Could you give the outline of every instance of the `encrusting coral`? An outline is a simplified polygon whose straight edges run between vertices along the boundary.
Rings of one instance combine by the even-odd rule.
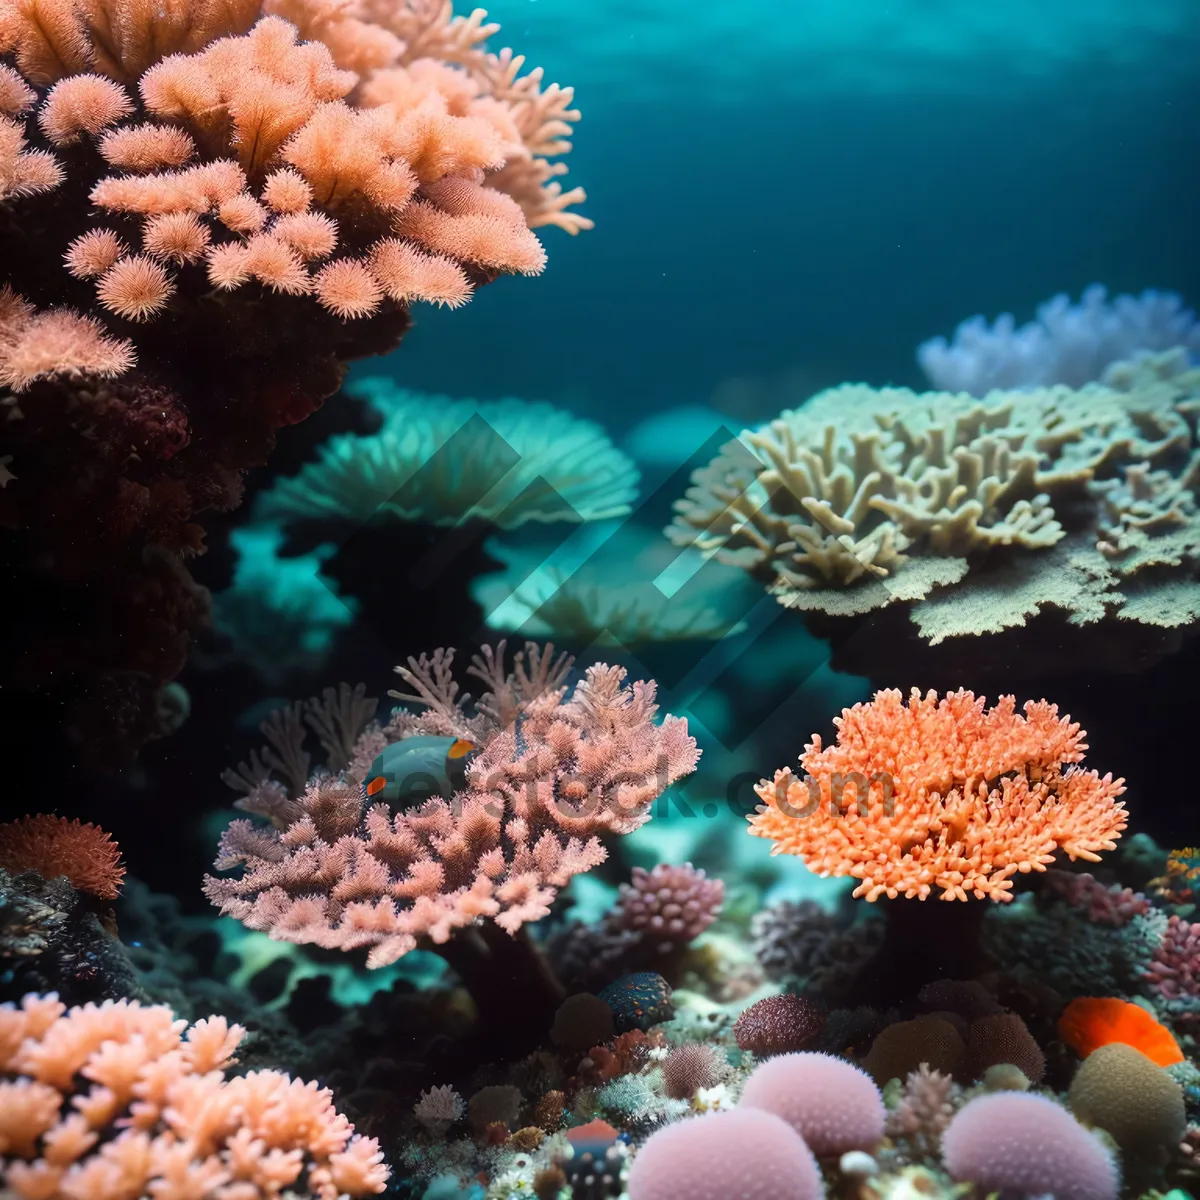
[[[384,1192],[390,1174],[375,1140],[355,1133],[348,1119],[334,1108],[329,1091],[269,1069],[225,1078],[245,1030],[217,1016],[189,1027],[168,1008],[121,1000],[67,1009],[54,995],[30,995],[19,1005],[0,1005],[0,1171],[11,1194],[23,1200],[55,1200],[60,1197],[153,1196],[161,1200],[182,1200],[203,1195],[218,1200],[255,1200],[292,1192],[327,1200]]]
[[[593,665],[571,690],[565,685],[572,660],[530,644],[506,668],[503,643],[476,656],[468,670],[487,687],[471,711],[452,674],[453,652],[440,651],[396,669],[412,690],[390,694],[419,708],[400,707],[384,727],[369,722],[375,704],[346,689],[339,706],[309,710],[325,714],[326,742],[341,749],[330,770],[307,781],[307,756],[287,730],[304,735],[297,709],[273,726],[283,751],[253,763],[242,774],[249,792],[238,807],[270,818],[269,828],[236,820],[222,837],[217,867],[243,867],[239,878],[208,877],[204,890],[222,911],[281,940],[346,950],[369,947],[368,966],[380,967],[421,946],[436,948],[452,962],[481,1006],[497,1000],[487,958],[504,950],[490,929],[499,928],[509,944],[524,924],[546,916],[559,887],[605,860],[602,837],[627,833],[648,821],[651,803],[671,783],[694,770],[699,753],[683,719],[667,716],[657,725],[654,683],[626,683],[623,668]],[[422,734],[466,738],[480,749],[467,765],[464,787],[451,798],[435,797],[414,808],[392,811],[386,803],[368,804],[362,783],[372,761],[387,745]],[[272,763],[282,767],[293,790],[267,778]]]
[[[302,420],[337,389],[347,361],[395,348],[408,326],[413,301],[458,305],[501,271],[539,272],[545,256],[532,228],[553,224],[573,234],[591,223],[571,210],[584,195],[557,182],[575,112],[570,89],[544,85],[519,54],[484,47],[496,30],[481,10],[456,18],[446,0],[351,0],[170,0],[0,0],[0,309],[0,383],[5,456],[0,520],[15,531],[4,566],[31,579],[28,604],[10,627],[24,682],[44,686],[50,677],[80,708],[90,745],[120,758],[156,733],[155,694],[181,668],[190,636],[206,623],[206,607],[181,563],[204,548],[197,514],[237,507],[244,470],[264,462],[278,428]],[[94,618],[82,637],[53,623],[62,609],[81,608]]]
[[[751,573],[785,606],[801,612],[816,633],[833,637],[838,666],[876,677],[897,664],[909,645],[926,672],[935,668],[963,683],[1002,662],[1008,668],[1020,647],[1037,647],[1040,673],[1076,662],[1079,646],[1109,669],[1129,670],[1171,651],[1200,612],[1200,513],[1193,494],[1200,453],[1200,373],[1179,350],[1108,368],[1103,384],[969,395],[847,385],[827,391],[725,446],[713,461],[696,471],[667,534],[678,545],[695,546]]]

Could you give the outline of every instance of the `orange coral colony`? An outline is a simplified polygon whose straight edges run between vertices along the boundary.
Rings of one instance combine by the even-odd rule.
[[[1060,850],[1073,860],[1098,861],[1098,852],[1111,850],[1126,824],[1122,780],[1082,769],[1086,735],[1046,701],[1025,703],[1022,717],[1012,696],[1001,697],[993,708],[966,690],[939,696],[914,689],[906,702],[899,690],[883,690],[835,718],[837,741],[826,748],[817,734],[800,758],[801,778],[786,767],[755,788],[762,803],[750,819],[750,833],[773,841],[773,852],[797,855],[819,876],[850,876],[860,881],[853,894],[873,902],[881,896],[926,899],[938,888],[942,900],[1011,899],[1012,875],[1044,870]]]
[[[118,897],[125,871],[117,844],[98,826],[49,814],[35,814],[0,826],[0,867],[12,873],[34,870],[48,880],[64,875],[75,888],[105,899]]]
[[[1071,1002],[1059,1018],[1058,1033],[1062,1040],[1084,1058],[1100,1047],[1115,1042],[1132,1046],[1158,1065],[1164,1067],[1184,1061],[1184,1055],[1171,1032],[1142,1007],[1134,1003],[1115,998],[1080,997]]]

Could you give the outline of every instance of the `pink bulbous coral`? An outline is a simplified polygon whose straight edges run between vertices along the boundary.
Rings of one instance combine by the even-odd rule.
[[[1020,716],[1012,696],[1001,697],[993,708],[966,690],[939,696],[914,689],[906,702],[899,690],[885,690],[836,717],[837,741],[826,748],[817,734],[800,758],[801,778],[786,767],[755,788],[762,803],[750,820],[750,833],[774,841],[774,852],[798,855],[819,876],[850,876],[860,881],[853,894],[874,901],[881,896],[926,899],[939,889],[942,900],[1011,899],[1012,875],[1044,870],[1060,850],[1073,860],[1098,861],[1100,851],[1111,850],[1126,824],[1122,781],[1078,766],[1087,748],[1082,730],[1045,701],[1026,703]]]
[[[348,361],[393,350],[408,328],[414,301],[457,306],[501,272],[538,273],[546,256],[533,228],[553,225],[573,234],[591,223],[572,209],[584,195],[559,183],[576,113],[570,89],[549,85],[514,52],[485,48],[498,29],[481,10],[455,17],[447,0],[62,0],[0,0],[0,414],[6,453],[0,522],[21,534],[3,558],[9,572],[28,576],[30,602],[10,629],[21,681],[29,692],[50,683],[97,755],[125,759],[153,735],[156,694],[182,667],[191,638],[207,624],[207,597],[192,585],[184,561],[205,548],[196,516],[238,506],[244,471],[265,461],[279,428],[304,419],[337,389]],[[49,615],[75,604],[97,617],[82,637],[61,630]],[[144,617],[113,636],[114,616],[140,606]]]
[[[329,1091],[269,1069],[226,1078],[244,1030],[215,1016],[189,1026],[168,1008],[123,1000],[67,1008],[53,995],[28,995],[20,1005],[0,1005],[0,1173],[9,1194],[22,1200],[58,1200],[73,1197],[153,1196],[158,1200],[185,1200],[202,1195],[217,1200],[259,1200],[285,1193],[329,1200],[384,1192],[390,1174],[375,1140],[354,1133],[353,1125],[333,1107]]]
[[[592,665],[572,689],[566,685],[571,659],[529,643],[506,668],[503,643],[474,657],[467,672],[483,682],[487,691],[471,706],[452,675],[453,651],[438,651],[396,669],[412,690],[390,694],[417,707],[399,707],[385,726],[369,724],[345,744],[341,771],[319,774],[304,786],[293,772],[294,793],[247,767],[249,793],[238,806],[271,818],[268,828],[236,820],[222,838],[217,865],[224,870],[241,866],[240,877],[206,879],[205,892],[225,913],[280,940],[347,950],[368,948],[368,966],[381,967],[420,946],[439,949],[463,975],[472,993],[488,991],[486,969],[476,988],[462,954],[497,926],[507,936],[547,915],[559,888],[605,860],[604,837],[629,833],[649,820],[651,805],[667,786],[693,771],[700,754],[683,718],[668,716],[658,723],[653,681],[627,683],[624,668]],[[422,733],[466,738],[480,748],[466,768],[464,787],[450,799],[438,796],[400,812],[365,799],[362,783],[370,764],[385,746]],[[296,762],[296,755],[274,753],[276,763]],[[359,695],[359,712],[374,710]]]

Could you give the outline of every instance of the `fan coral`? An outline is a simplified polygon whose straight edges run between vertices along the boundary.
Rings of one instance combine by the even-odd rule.
[[[819,876],[848,875],[860,881],[853,894],[874,902],[880,895],[925,899],[940,887],[942,900],[1011,899],[1012,875],[1044,870],[1058,852],[1096,862],[1100,850],[1111,850],[1126,824],[1122,802],[1123,781],[1081,769],[1086,735],[1051,703],[1028,701],[1018,716],[1013,696],[1002,697],[991,709],[967,690],[939,697],[913,690],[906,705],[899,690],[878,691],[872,702],[842,710],[835,743],[826,748],[817,734],[801,756],[802,780],[786,767],[756,786],[762,804],[750,818],[750,833],[774,841],[773,852],[796,854]],[[844,793],[847,784],[854,785],[853,803]]]
[[[1011,1192],[1029,1195],[1053,1195],[1060,1200],[1116,1200],[1120,1188],[1117,1164],[1101,1144],[1062,1107],[1043,1096],[1010,1092],[981,1096],[969,1102],[956,1114],[945,1131],[942,1141],[945,1167],[955,1180],[977,1184],[985,1192]]]
[[[762,1057],[803,1050],[812,1045],[823,1031],[825,1024],[824,1016],[819,1007],[811,1000],[791,994],[783,994],[776,996],[768,996],[748,1006],[739,1016],[732,1029],[735,1042],[740,1049]]]
[[[1080,305],[1072,305],[1068,296],[1061,293],[1038,307],[1036,320],[1017,328],[1012,314],[1002,314],[990,327],[981,315],[960,323],[950,344],[940,336],[920,345],[916,358],[935,388],[983,396],[994,389],[1043,387],[1060,384],[1076,388],[1100,379],[1106,366],[1142,353],[1164,351],[1178,346],[1200,351],[1200,324],[1175,293],[1146,290],[1140,296],[1118,295],[1110,303],[1103,285],[1093,285],[1084,290]]]
[[[205,623],[203,603],[147,561],[166,554],[175,566],[204,547],[197,515],[238,506],[243,472],[264,462],[279,428],[300,421],[336,390],[348,361],[394,349],[410,324],[409,305],[418,300],[457,306],[502,271],[539,272],[545,256],[532,228],[553,224],[573,233],[591,224],[571,211],[583,192],[562,190],[557,178],[575,119],[571,90],[546,85],[518,54],[484,48],[497,29],[481,10],[456,18],[446,0],[338,0],[177,0],[166,14],[151,0],[57,0],[51,5],[4,0],[0,12],[4,91],[0,120],[0,251],[6,278],[0,302],[0,400],[11,474],[0,494],[0,522],[27,535],[9,542],[6,574],[25,574],[30,601],[9,633],[29,688],[52,682],[89,717],[122,707],[128,729],[86,729],[92,747],[128,756],[153,733],[155,694],[181,667],[189,640]],[[120,638],[111,617],[140,604],[153,610]],[[79,608],[94,624],[62,633],[54,615]],[[124,689],[119,707],[105,690]]]
[[[1178,352],[1110,368],[1104,385],[970,396],[843,385],[726,445],[716,459],[697,471],[667,534],[676,545],[697,547],[749,572],[785,606],[804,613],[815,632],[833,637],[846,669],[871,675],[919,637],[922,665],[969,671],[964,654],[1002,656],[990,636],[1031,625],[1022,645],[1036,646],[1048,665],[1078,661],[1072,648],[1084,644],[1111,669],[1128,669],[1130,645],[1144,646],[1148,662],[1171,649],[1200,612],[1200,514],[1194,494],[1200,373]],[[874,620],[864,639],[865,615],[888,609],[889,620]],[[1058,639],[1031,640],[1044,627]]]
[[[19,1005],[0,1006],[0,1166],[10,1190],[23,1200],[57,1196],[212,1196],[216,1200],[253,1200],[292,1191],[328,1200],[383,1192],[390,1174],[375,1140],[354,1133],[350,1122],[332,1106],[330,1091],[271,1070],[224,1078],[244,1031],[215,1016],[189,1027],[168,1008],[118,1000],[68,1009],[53,996],[30,995]]]
[[[509,400],[481,402],[398,391],[390,380],[368,379],[350,387],[351,393],[367,396],[385,416],[384,426],[375,435],[338,435],[321,447],[318,460],[293,477],[278,480],[259,500],[259,514],[271,519],[328,518],[360,523],[376,516],[449,527],[476,517],[505,529],[531,522],[585,521],[625,515],[636,496],[638,471],[598,426],[546,404]]]
[[[506,670],[501,646],[475,657],[468,671],[488,687],[470,714],[452,675],[453,652],[440,651],[396,669],[413,691],[390,693],[397,699],[414,702],[424,710],[398,709],[386,727],[365,728],[338,774],[320,774],[304,785],[307,760],[297,762],[290,774],[299,794],[290,799],[280,785],[260,780],[241,806],[272,818],[271,828],[236,820],[221,839],[219,868],[244,867],[238,878],[208,877],[204,890],[222,911],[275,938],[337,949],[370,948],[368,966],[383,967],[423,943],[441,946],[458,930],[488,917],[509,934],[546,915],[558,888],[605,859],[601,835],[624,834],[648,821],[651,802],[671,783],[693,770],[699,754],[683,719],[669,716],[657,725],[654,683],[626,684],[623,668],[591,666],[569,695],[564,683],[571,661],[530,644]],[[467,767],[465,789],[451,800],[435,797],[416,809],[391,812],[386,804],[367,805],[361,784],[371,762],[384,746],[416,734],[452,732],[482,747]]]
[[[125,869],[121,862],[119,848],[109,835],[96,825],[47,814],[35,814],[0,826],[0,867],[12,873],[33,870],[48,880],[64,875],[74,888],[107,899],[114,899],[119,894]]]
[[[866,1073],[846,1060],[827,1054],[808,1052],[778,1056],[758,1066],[747,1079],[741,1099],[742,1106],[772,1113],[791,1125],[815,1154],[822,1157],[842,1154],[851,1150],[872,1151],[884,1136],[885,1108],[881,1093]]]
[[[1081,997],[1071,1001],[1059,1018],[1057,1027],[1060,1038],[1083,1058],[1087,1058],[1104,1045],[1119,1043],[1129,1045],[1158,1065],[1163,1067],[1184,1061],[1184,1056],[1172,1033],[1140,1005],[1116,998]]]
[[[748,1200],[818,1200],[825,1195],[819,1170],[807,1146],[787,1123],[768,1113],[746,1109],[735,1109],[677,1122],[654,1133],[638,1151],[628,1177],[628,1200],[674,1200],[683,1195],[699,1200],[725,1200],[733,1194]]]

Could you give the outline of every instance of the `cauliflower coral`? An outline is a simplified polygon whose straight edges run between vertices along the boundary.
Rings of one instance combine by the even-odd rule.
[[[30,994],[18,1005],[0,1005],[0,1171],[10,1195],[22,1200],[153,1197],[157,1200],[256,1200],[286,1193],[332,1200],[383,1192],[390,1174],[375,1140],[355,1134],[351,1123],[333,1107],[329,1091],[269,1069],[225,1078],[244,1030],[217,1016],[189,1027],[168,1008],[124,1000],[67,1008],[53,995]]]
[[[990,710],[968,690],[942,696],[913,689],[906,703],[899,690],[884,690],[836,717],[837,740],[826,748],[816,734],[800,759],[803,778],[786,768],[756,786],[762,804],[750,818],[750,833],[774,841],[773,852],[798,855],[819,876],[852,876],[860,881],[853,894],[873,901],[882,896],[927,899],[937,887],[943,900],[1010,899],[1013,874],[1044,870],[1060,850],[1074,860],[1098,861],[1098,852],[1112,850],[1126,823],[1123,780],[1080,768],[1086,747],[1083,731],[1046,701],[1027,702],[1019,715],[1013,696],[1002,696]]]

